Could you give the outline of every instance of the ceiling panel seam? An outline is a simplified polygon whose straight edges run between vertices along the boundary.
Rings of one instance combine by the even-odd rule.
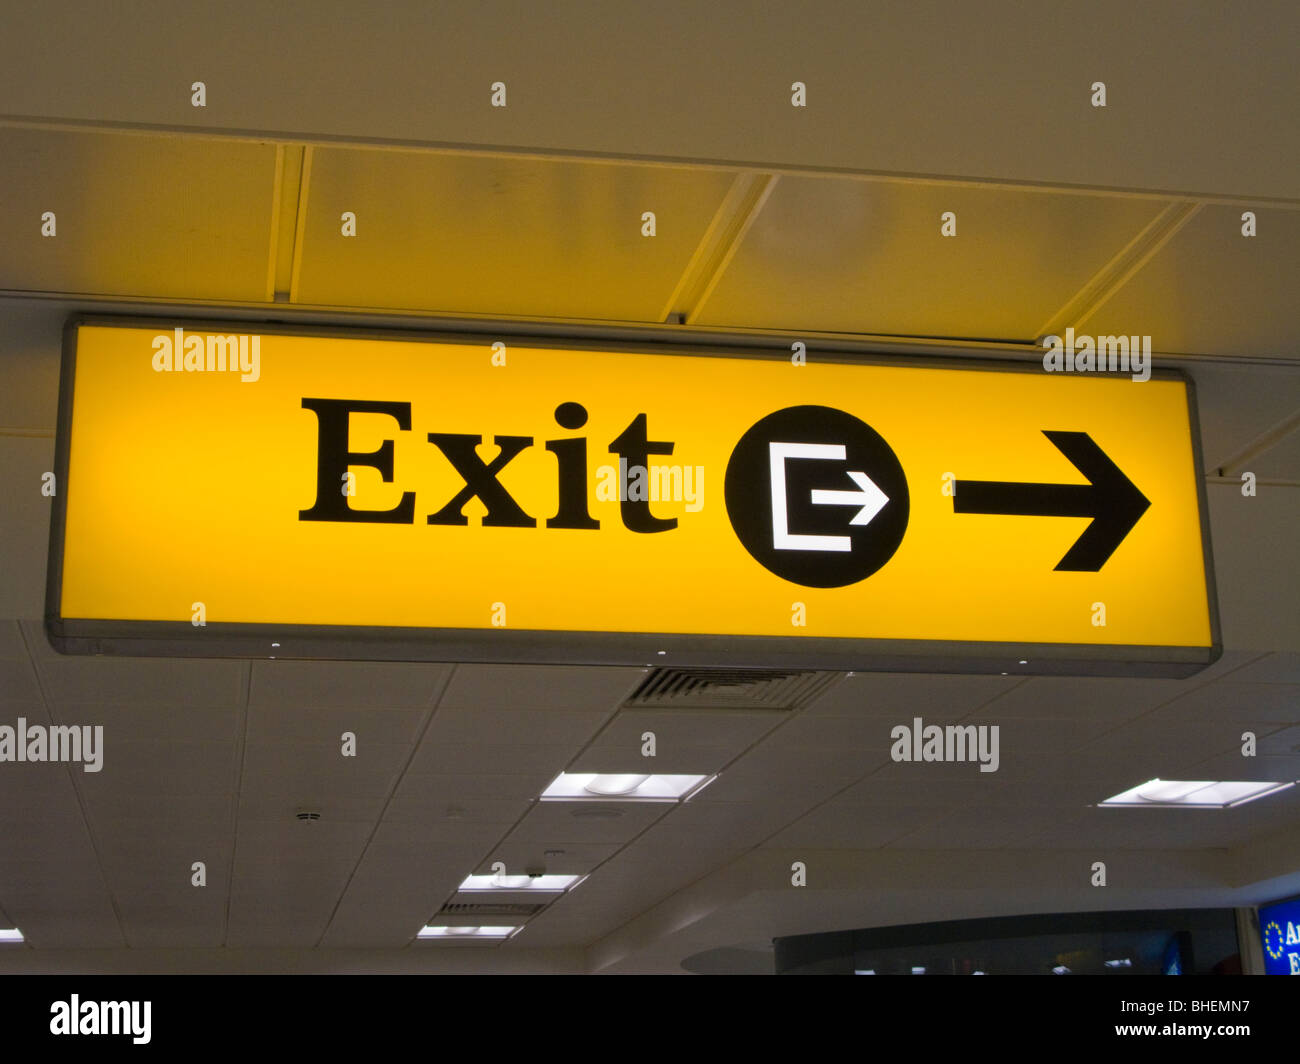
[[[289,273],[288,302],[296,303],[298,299],[309,197],[309,190],[313,159],[313,148],[309,145],[303,149],[301,161],[298,194],[296,204],[292,260]]]
[[[243,662],[242,693],[239,708],[241,717],[236,744],[234,794],[232,803],[230,832],[231,840],[230,862],[226,878],[226,892],[221,941],[223,949],[229,947],[229,933],[235,871],[238,857],[239,827],[243,777],[247,747],[248,722],[251,709],[252,661]]]
[[[70,760],[64,766],[82,814],[84,826],[94,854],[104,892],[112,909],[117,924],[119,937],[124,946],[128,944],[124,922],[104,864],[103,851],[95,832],[92,819],[89,814],[87,802],[73,771],[73,764]],[[53,723],[63,723],[54,713],[54,702],[49,696],[44,682],[36,663],[36,658],[24,626],[20,624],[18,630],[28,656],[28,664],[35,679],[37,688],[48,718]]]
[[[1265,454],[1300,430],[1300,411],[1297,411],[1254,439],[1251,443],[1219,464],[1216,468],[1219,475],[1225,477],[1242,471],[1244,464]]]
[[[1187,222],[1201,210],[1202,203],[1177,202],[1168,204],[1153,218],[1063,306],[1038,329],[1034,341],[1039,343],[1042,337],[1061,334],[1068,327],[1080,328],[1157,254]]]
[[[276,144],[275,155],[275,162],[271,194],[271,213],[269,229],[269,243],[267,259],[267,273],[265,291],[265,300],[272,303],[275,295],[277,268],[277,256],[280,239],[282,204],[284,197],[283,183],[284,179],[286,146]]]
[[[449,688],[458,668],[454,665],[442,676],[442,682],[431,692],[423,721],[411,745],[410,752],[401,768],[396,774],[389,791],[384,800],[371,831],[343,885],[318,938],[312,948],[320,948],[331,929],[351,885],[363,863],[385,818],[386,813],[410,766],[416,756],[446,692]],[[412,940],[418,932],[417,928],[410,933]]]
[[[266,298],[267,303],[288,303],[295,273],[295,267],[301,248],[301,215],[305,202],[303,191],[305,178],[304,167],[307,149],[300,145],[278,145],[273,193],[273,204]]]
[[[482,866],[492,854],[499,851],[527,818],[540,804],[537,798],[528,799],[521,815],[503,831],[475,864],[474,869]],[[568,767],[606,730],[619,712],[622,704],[620,699],[611,709],[592,737],[579,750],[575,755],[567,760],[560,772],[568,771]],[[608,857],[594,865],[586,875],[591,876],[601,867],[619,855],[628,845],[640,838],[649,827],[661,820],[662,815]],[[441,912],[459,892],[459,883],[446,894],[433,912]],[[525,929],[528,922],[541,916],[567,893],[552,897],[543,909],[525,921]],[[497,947],[506,945],[502,941]]]
[[[759,214],[777,180],[773,175],[742,173],[736,175],[660,315],[660,320],[684,323],[693,319],[718,282],[722,273],[733,258],[742,238]]]

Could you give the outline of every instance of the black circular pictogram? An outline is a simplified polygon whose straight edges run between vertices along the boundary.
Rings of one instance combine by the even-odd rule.
[[[731,524],[744,547],[765,568],[786,580],[810,587],[842,587],[865,579],[886,564],[900,546],[909,518],[909,493],[901,463],[883,438],[866,423],[843,411],[831,407],[807,405],[786,408],[762,418],[743,435],[731,454],[725,477],[725,501]]]

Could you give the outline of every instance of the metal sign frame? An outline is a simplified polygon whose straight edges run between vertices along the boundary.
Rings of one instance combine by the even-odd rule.
[[[55,455],[57,491],[52,509],[44,628],[53,647],[63,654],[99,655],[455,662],[885,671],[1025,675],[1080,675],[1182,677],[1194,674],[1221,657],[1222,645],[1194,381],[1177,369],[1152,369],[1151,378],[1183,382],[1187,399],[1211,639],[1209,647],[1114,644],[1025,643],[820,637],[527,630],[259,624],[210,622],[199,628],[186,621],[119,621],[61,616],[62,576],[78,326],[171,329],[179,325],[191,331],[255,331],[259,334],[438,343],[482,343],[487,336],[537,348],[786,361],[790,350],[770,338],[731,337],[720,343],[648,330],[575,328],[563,333],[492,323],[475,331],[434,331],[257,321],[253,318],[157,317],[74,314],[64,329]],[[821,349],[815,355],[817,362],[1043,374],[1041,363]]]

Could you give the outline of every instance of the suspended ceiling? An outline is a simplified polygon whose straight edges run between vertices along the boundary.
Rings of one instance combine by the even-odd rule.
[[[1019,8],[715,5],[709,20],[670,5],[531,11],[491,4],[431,16],[424,5],[392,5],[378,21],[339,4],[178,15],[161,3],[125,25],[95,5],[56,5],[12,16],[0,45],[0,465],[11,490],[0,513],[0,721],[102,722],[110,738],[102,774],[39,765],[0,765],[0,925],[22,927],[28,944],[0,950],[5,969],[680,970],[691,955],[794,932],[965,915],[1085,908],[1247,903],[1294,891],[1300,829],[1295,791],[1223,813],[1096,810],[1094,802],[1150,777],[1300,779],[1300,591],[1294,543],[1300,510],[1300,147],[1290,49],[1296,14],[1282,4],[1231,15],[1213,6],[1066,5],[1053,14]],[[1183,367],[1197,383],[1226,656],[1185,681],[852,675],[795,712],[621,708],[643,670],[60,658],[41,634],[48,505],[38,486],[52,462],[60,326],[75,310],[211,315],[439,326],[655,327],[663,335],[745,334],[753,341],[1036,358],[1045,332],[1151,334],[1158,364]],[[462,878],[495,862],[591,875],[502,946],[413,943]],[[634,769],[644,730],[659,736],[657,771],[723,773],[693,802],[590,817],[535,799],[556,772]],[[969,766],[899,765],[888,760],[888,728],[911,717],[1001,725],[1004,764],[990,780]],[[1104,858],[1113,884],[1099,897],[1085,870]],[[1111,91],[1106,110],[1088,107],[1087,86],[1102,77]],[[362,736],[362,757],[338,758],[341,731]],[[510,106],[493,112],[486,87],[507,80]],[[810,108],[788,107],[792,80],[808,82]],[[809,888],[789,887],[791,861],[809,864]],[[1259,758],[1240,758],[1242,731],[1259,735]],[[208,108],[190,107],[189,85],[204,77]],[[1258,474],[1258,496],[1241,495],[1240,472]],[[208,886],[190,886],[194,860],[207,863]],[[56,212],[57,237],[41,236],[43,211]],[[357,236],[340,234],[342,212],[356,212]],[[957,236],[940,235],[942,212],[955,212]],[[1242,211],[1256,214],[1257,236],[1241,236]]]

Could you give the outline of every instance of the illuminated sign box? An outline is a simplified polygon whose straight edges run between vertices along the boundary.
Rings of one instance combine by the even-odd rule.
[[[66,333],[47,607],[47,633],[62,652],[1066,673],[1188,675],[1219,656],[1192,385],[1180,376],[1158,372],[1149,379],[1045,372],[1042,366],[812,355],[804,365],[766,352],[499,337],[394,334],[227,323],[88,319],[72,320]]]
[[[1264,956],[1265,974],[1300,975],[1300,897],[1289,901],[1260,907],[1258,911],[1259,926]]]

